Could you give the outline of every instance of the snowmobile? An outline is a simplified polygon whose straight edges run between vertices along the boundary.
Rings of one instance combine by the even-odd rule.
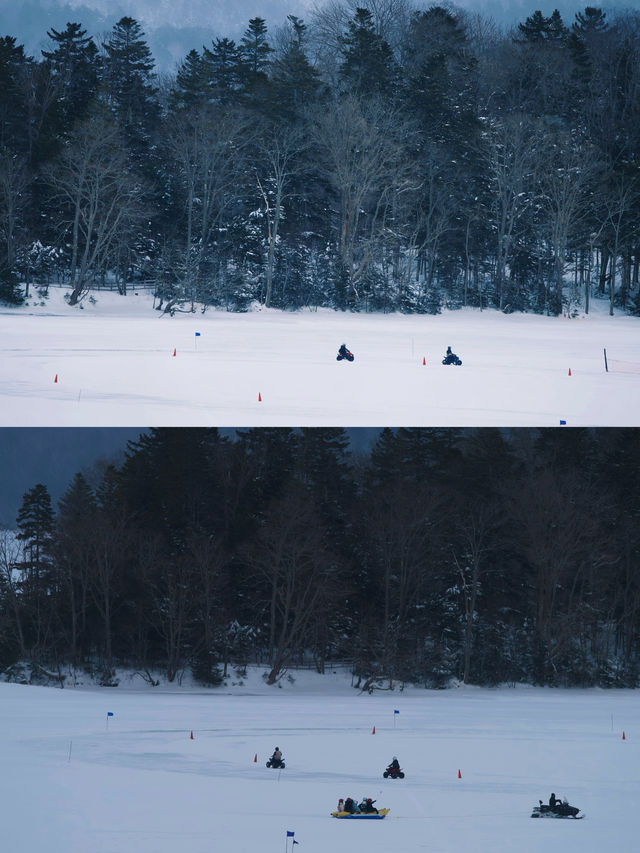
[[[272,756],[266,763],[266,767],[269,768],[280,769],[284,769],[285,765],[284,758],[280,759],[275,758]]]
[[[454,365],[461,366],[462,362],[460,358],[454,353],[450,353],[445,356],[442,362],[443,365],[448,365],[452,364]]]
[[[554,806],[545,804],[539,799],[539,805],[533,807],[531,818],[568,818],[581,819],[585,815],[578,815],[580,809],[570,805],[566,800],[556,802]]]
[[[342,344],[339,350],[337,355],[336,360],[340,361],[344,359],[349,360],[347,361],[354,362],[354,355],[347,349],[345,344]]]
[[[394,779],[398,778],[403,779],[405,775],[401,768],[393,768],[390,764],[383,773],[383,778],[390,778]]]

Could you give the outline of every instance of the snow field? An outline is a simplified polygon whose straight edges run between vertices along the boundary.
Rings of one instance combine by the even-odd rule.
[[[0,313],[0,426],[263,426],[558,426],[565,419],[568,426],[632,426],[640,424],[639,375],[631,373],[604,373],[603,347],[611,359],[640,365],[640,324],[635,317],[596,315],[573,319],[462,310],[435,316],[365,315],[326,311],[289,313],[266,310],[237,315],[219,311],[163,317],[152,311],[148,295],[121,297],[107,293],[81,311],[67,308],[57,290],[46,307],[33,306]],[[462,357],[463,367],[443,366],[440,361],[448,344]],[[355,363],[336,362],[335,355],[342,341],[356,354]]]
[[[410,690],[367,696],[327,679],[324,693],[307,673],[294,684],[278,688],[165,691],[108,689],[66,690],[0,684],[2,774],[0,778],[0,801],[3,805],[3,848],[19,853],[185,853],[283,851],[287,830],[294,831],[299,853],[339,853],[426,850],[438,853],[513,851],[520,853],[597,853],[638,849],[640,776],[634,732],[638,721],[638,696],[632,691],[509,689]],[[384,821],[342,822],[329,817],[339,798],[370,796],[392,810]],[[584,821],[530,820],[531,807],[554,790],[588,815]],[[407,775],[404,780],[383,780],[382,771],[395,753]],[[284,771],[268,770],[264,764],[277,743],[288,765]]]

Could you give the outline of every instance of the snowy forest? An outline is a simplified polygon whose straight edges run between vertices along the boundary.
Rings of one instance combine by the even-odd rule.
[[[267,682],[275,684],[293,667],[310,666],[322,673],[334,663],[349,665],[360,688],[371,689],[407,682],[442,688],[455,679],[469,684],[528,683],[558,686],[638,686],[640,655],[640,524],[640,448],[636,430],[383,429],[368,452],[352,452],[346,431],[338,428],[252,428],[224,437],[214,428],[151,429],[130,442],[120,464],[101,463],[76,475],[54,509],[47,487],[38,483],[25,493],[14,530],[0,535],[0,670],[5,680],[63,678],[70,670],[91,672],[102,684],[114,684],[116,666],[178,680],[187,668],[203,684],[217,685],[229,666],[263,665]]]
[[[251,18],[241,40],[217,37],[195,46],[172,73],[158,73],[140,24],[125,16],[107,34],[88,34],[78,21],[48,32],[50,47],[31,57],[12,35],[0,37],[0,301],[15,304],[58,283],[68,287],[72,305],[94,288],[153,288],[160,311],[215,307],[241,311],[256,303],[290,310],[304,306],[372,311],[439,312],[444,307],[474,306],[553,314],[589,309],[590,300],[601,299],[609,309],[638,310],[640,195],[640,12],[628,11],[612,16],[588,6],[570,22],[535,11],[511,31],[447,4],[416,9],[409,0],[346,1],[328,3],[307,22],[293,15],[272,33],[264,19]]]

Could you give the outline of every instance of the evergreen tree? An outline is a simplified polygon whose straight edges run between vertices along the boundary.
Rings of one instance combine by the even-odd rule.
[[[24,54],[24,45],[16,45],[16,38],[9,36],[0,37],[0,151],[23,152],[28,148],[26,98],[24,89],[29,68],[33,61]]]
[[[239,46],[239,61],[240,81],[243,90],[252,104],[259,104],[264,95],[268,82],[268,75],[273,49],[268,42],[267,27],[264,19],[257,17],[250,20]]]
[[[272,95],[275,112],[289,120],[293,119],[316,98],[321,86],[320,73],[312,66],[307,57],[304,48],[306,33],[306,25],[295,16],[289,15],[289,39],[283,51],[272,63]]]
[[[50,495],[45,485],[37,484],[25,493],[17,516],[18,538],[23,544],[25,557],[23,562],[24,570],[35,580],[39,579],[50,565],[49,554],[51,543],[51,538],[54,527],[54,516]]]
[[[392,50],[388,43],[376,32],[372,13],[365,8],[357,8],[352,20],[348,22],[347,31],[341,38],[341,50],[343,60],[339,70],[344,86],[350,90],[366,95],[390,92],[397,79],[397,69]]]
[[[174,86],[171,93],[171,103],[174,108],[181,109],[191,109],[200,106],[207,101],[207,89],[205,79],[205,61],[196,49],[191,49],[181,64],[177,72]]]
[[[580,12],[576,13],[574,22],[572,25],[573,32],[583,36],[590,33],[600,33],[606,31],[609,26],[606,20],[606,13],[599,8],[593,7],[585,7],[584,12]]]
[[[238,100],[242,73],[242,61],[244,54],[232,39],[225,38],[214,41],[210,50],[207,46],[203,49],[202,72],[208,99],[211,102],[226,106],[232,104]]]
[[[88,36],[79,23],[68,22],[65,30],[60,32],[52,28],[47,34],[56,47],[50,51],[42,51],[43,56],[50,66],[53,81],[57,89],[57,102],[62,132],[66,133],[73,123],[86,117],[89,105],[97,92],[99,80],[99,69],[98,50],[92,38]]]
[[[142,30],[138,22],[126,15],[115,24],[109,39],[105,44],[106,57],[105,62],[105,79],[110,105],[123,131],[128,144],[140,158],[144,155],[151,131],[155,126],[159,117],[159,109],[153,71],[154,63],[150,50],[144,39]]]

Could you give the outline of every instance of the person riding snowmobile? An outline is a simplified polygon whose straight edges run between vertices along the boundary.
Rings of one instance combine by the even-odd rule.
[[[459,358],[456,353],[453,352],[450,346],[448,346],[443,360],[443,364],[454,364],[461,363]]]
[[[277,746],[276,746],[270,760],[273,767],[278,768],[282,763],[282,753]]]
[[[350,350],[345,346],[347,345],[343,343],[340,347],[338,351],[337,360],[341,360],[345,359],[349,361],[353,361],[354,357]]]

